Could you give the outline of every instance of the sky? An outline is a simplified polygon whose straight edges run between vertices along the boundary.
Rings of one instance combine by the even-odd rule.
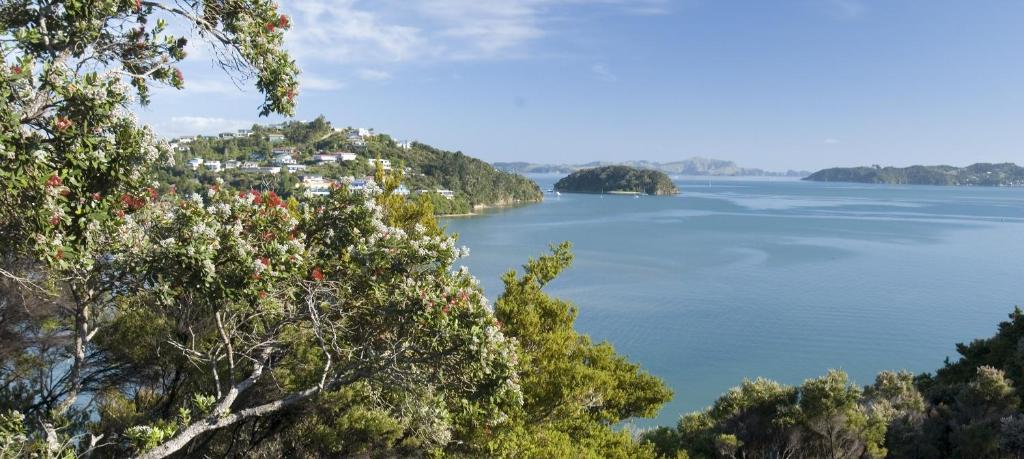
[[[779,170],[865,165],[966,164],[977,162],[1024,162],[1024,0],[995,0],[279,0],[293,23],[285,42],[302,71],[296,119],[308,121],[323,113],[335,126],[364,127],[494,161],[558,163],[635,160],[670,161],[699,156],[732,160],[743,166]],[[257,117],[260,98],[248,80],[236,84],[210,62],[209,51],[193,39],[188,60],[182,64],[186,90],[160,89],[140,116],[163,135],[210,134],[282,119]]]

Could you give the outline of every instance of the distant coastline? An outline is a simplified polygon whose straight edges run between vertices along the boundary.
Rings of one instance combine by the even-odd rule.
[[[866,167],[831,168],[818,171],[804,178],[809,181],[907,185],[966,186],[1015,187],[1024,186],[1024,168],[1012,163],[978,163],[963,167],[957,167],[944,165],[930,166],[917,165],[903,168],[874,166]]]
[[[615,162],[606,162],[598,161],[580,164],[544,164],[524,162],[492,162],[495,168],[502,171],[523,174],[552,173],[569,174],[578,170],[605,166],[618,165],[633,167],[639,169],[653,170],[673,175],[709,176],[788,177],[800,178],[809,175],[810,171],[799,171],[791,170],[783,172],[766,171],[762,169],[741,167],[732,161],[698,157],[665,163],[642,160]]]

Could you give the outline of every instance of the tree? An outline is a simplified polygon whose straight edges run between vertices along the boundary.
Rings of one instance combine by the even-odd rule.
[[[115,306],[120,280],[106,271],[110,257],[105,250],[112,235],[102,232],[104,224],[144,200],[146,180],[153,167],[170,158],[166,147],[130,114],[135,102],[147,104],[152,84],[184,87],[184,75],[173,66],[184,58],[188,40],[168,33],[166,19],[178,20],[214,46],[221,66],[237,75],[252,77],[265,98],[260,112],[291,113],[296,92],[296,67],[280,46],[289,18],[279,14],[269,1],[207,2],[190,3],[128,0],[72,1],[24,0],[0,3],[0,52],[5,63],[0,70],[0,273],[2,332],[5,337],[0,374],[3,389],[0,406],[15,409],[27,416],[27,425],[43,425],[47,444],[54,448],[60,442],[55,425],[71,422],[87,404],[79,399],[103,385],[111,366],[96,351],[94,339]],[[33,367],[50,371],[30,372]]]
[[[573,325],[577,312],[573,305],[545,294],[542,289],[571,264],[570,244],[552,246],[551,254],[529,260],[522,275],[510,270],[504,277],[505,291],[495,304],[495,314],[507,336],[515,338],[519,350],[520,362],[519,373],[524,401],[522,410],[514,416],[512,428],[505,429],[491,445],[496,453],[520,451],[528,457],[632,457],[653,455],[652,446],[635,443],[626,432],[616,432],[611,427],[631,417],[651,417],[671,396],[670,390],[658,379],[616,353],[609,343],[593,344],[589,338],[576,332]]]

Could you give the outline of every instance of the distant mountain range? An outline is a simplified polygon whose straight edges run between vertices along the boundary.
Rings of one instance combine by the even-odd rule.
[[[929,185],[968,186],[1024,186],[1024,168],[1011,163],[992,164],[988,163],[978,163],[965,167],[956,167],[944,165],[932,166],[917,165],[903,168],[874,166],[870,167],[835,168],[825,169],[810,175],[803,179],[813,181]]]
[[[811,173],[807,171],[795,171],[791,170],[784,172],[767,171],[755,168],[744,168],[731,161],[698,157],[694,157],[685,160],[661,163],[642,160],[617,162],[591,162],[583,164],[541,164],[522,162],[495,162],[491,164],[498,170],[516,173],[561,173],[568,174],[577,170],[614,165],[623,165],[641,169],[654,170],[674,175],[723,176],[770,176],[805,177]]]

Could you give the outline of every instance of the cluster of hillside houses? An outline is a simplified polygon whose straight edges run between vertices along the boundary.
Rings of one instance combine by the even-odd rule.
[[[194,157],[187,162],[187,166],[194,171],[201,168],[215,173],[230,169],[235,169],[244,172],[276,175],[284,169],[291,173],[300,173],[312,165],[324,165],[356,161],[359,157],[356,153],[345,151],[319,152],[303,165],[296,158],[298,150],[294,147],[272,147],[269,161],[265,161],[264,154],[254,153],[249,156],[249,160],[209,160],[199,157]],[[301,184],[307,196],[330,194],[330,190],[342,182],[315,175],[300,176]],[[347,143],[357,147],[365,147],[365,138],[376,135],[372,129],[357,128],[353,129],[335,128],[335,132],[348,131]],[[371,176],[359,180],[349,176],[346,181],[350,190],[361,190],[375,182]],[[172,148],[179,151],[188,151],[188,145],[197,137],[179,137],[170,142]],[[253,130],[242,129],[235,132],[220,133],[217,138],[226,139],[247,137],[253,135]],[[367,158],[371,167],[380,167],[385,171],[392,171],[392,165],[390,160],[385,159]],[[443,189],[417,190],[416,193],[436,193],[448,199],[454,199],[454,191]],[[282,142],[286,139],[283,134],[271,133],[266,135],[272,144]],[[413,141],[400,141],[397,145],[404,149],[411,149]],[[411,192],[403,185],[396,190],[398,194],[407,195]],[[282,128],[283,124],[268,126],[272,128]]]

